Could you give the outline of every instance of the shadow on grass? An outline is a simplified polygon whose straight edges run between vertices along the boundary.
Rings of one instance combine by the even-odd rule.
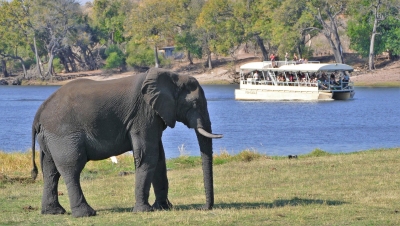
[[[213,208],[220,209],[238,209],[236,210],[245,209],[268,208],[276,208],[288,206],[299,206],[314,205],[314,204],[323,205],[333,206],[345,204],[347,202],[332,200],[308,199],[304,199],[295,197],[295,198],[288,200],[283,199],[281,200],[276,200],[271,203],[225,203],[215,204]],[[192,204],[194,205],[177,205],[173,208],[177,210],[200,209],[202,205]]]
[[[334,206],[346,204],[346,202],[333,200],[308,199],[304,199],[295,197],[293,199],[287,200],[283,199],[281,200],[276,200],[271,203],[222,203],[214,205],[214,209],[235,209],[239,210],[244,209],[272,208],[276,208],[288,206],[298,206],[315,205],[315,204],[319,205],[323,205]],[[200,204],[192,204],[188,205],[174,205],[173,210],[188,210],[199,209],[203,206]],[[131,212],[133,208],[115,208],[111,209],[104,209],[99,211],[123,212]]]

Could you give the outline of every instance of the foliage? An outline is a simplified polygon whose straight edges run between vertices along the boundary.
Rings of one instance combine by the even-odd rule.
[[[282,56],[287,52],[297,52],[306,58],[312,54],[305,46],[307,40],[319,34],[324,34],[336,56],[340,58],[340,53],[343,48],[338,31],[344,28],[351,41],[351,48],[364,56],[369,54],[370,40],[373,24],[373,4],[380,2],[378,26],[373,54],[388,50],[394,55],[399,55],[399,0],[351,0],[347,1],[327,0],[284,0],[280,1],[270,0],[215,0],[211,1],[197,0],[167,0],[163,1],[153,0],[134,1],[128,0],[96,0],[91,4],[80,5],[74,0],[47,1],[43,0],[12,0],[0,2],[0,58],[6,60],[8,65],[25,65],[25,61],[33,62],[36,58],[46,65],[53,66],[45,63],[58,57],[66,71],[89,70],[98,69],[101,64],[101,50],[117,43],[125,54],[112,54],[109,63],[118,65],[123,55],[127,56],[128,63],[133,66],[147,66],[155,64],[168,65],[168,60],[158,57],[158,48],[166,46],[175,46],[177,50],[183,50],[192,64],[192,57],[201,58],[205,55],[211,67],[211,55],[228,55],[235,57],[238,47],[243,44],[256,43],[262,52],[264,60],[268,56],[267,51]],[[148,59],[150,52],[154,59]],[[34,57],[36,49],[39,57]],[[51,73],[51,67],[46,70]]]
[[[93,3],[93,7],[92,22],[93,26],[101,32],[100,38],[101,38],[100,42],[104,44],[109,41],[113,44],[117,43],[121,43],[125,41],[124,35],[124,23],[126,19],[127,14],[133,6],[129,0],[95,0]]]
[[[377,54],[388,50],[395,55],[400,55],[400,43],[398,39],[400,31],[400,19],[398,18],[399,12],[399,2],[394,0],[382,0],[378,1],[374,0],[352,0],[348,10],[351,15],[348,25],[347,33],[351,42],[350,47],[365,57],[371,54]],[[371,38],[374,31],[374,23],[376,23],[376,35],[373,41]],[[374,44],[372,52],[370,53],[371,42]]]
[[[140,67],[145,66],[153,65],[154,63],[154,50],[150,48],[150,47],[146,45],[142,45],[138,44],[133,41],[128,42],[127,50],[128,54],[127,59],[126,61],[128,65],[133,67],[138,66]]]
[[[56,73],[60,73],[63,69],[63,65],[60,63],[60,59],[59,58],[55,58],[53,62],[53,66]]]
[[[106,49],[105,53],[107,57],[105,66],[104,67],[104,68],[109,69],[119,68],[125,64],[125,58],[123,53],[117,45],[112,45]]]

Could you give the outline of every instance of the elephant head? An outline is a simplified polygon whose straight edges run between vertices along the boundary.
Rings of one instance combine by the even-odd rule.
[[[195,129],[201,152],[204,183],[206,195],[206,204],[203,209],[211,209],[214,203],[213,181],[212,158],[212,138],[222,138],[222,135],[216,134],[212,134],[211,123],[207,107],[207,102],[202,88],[195,78],[188,76],[179,75],[163,69],[150,69],[142,86],[142,92],[145,102],[151,106],[164,121],[167,126],[174,128],[176,121],[181,122],[189,128]]]

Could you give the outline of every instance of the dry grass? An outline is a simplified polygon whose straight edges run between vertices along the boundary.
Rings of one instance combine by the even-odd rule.
[[[400,172],[400,148],[368,151],[346,154],[330,154],[320,150],[315,150],[308,155],[300,156],[296,159],[277,157],[272,158],[258,154],[253,151],[245,151],[235,156],[222,151],[215,159],[224,159],[214,167],[215,207],[212,211],[199,211],[195,209],[205,203],[201,166],[193,163],[197,157],[181,157],[194,159],[189,165],[176,165],[168,171],[170,186],[170,199],[174,206],[173,211],[165,211],[134,214],[130,212],[134,202],[134,175],[119,176],[118,170],[133,169],[132,156],[119,156],[120,166],[114,165],[108,160],[90,163],[84,173],[87,177],[82,180],[82,186],[88,201],[98,212],[98,216],[89,218],[75,219],[71,216],[65,184],[61,181],[59,190],[64,194],[59,196],[61,204],[68,210],[68,215],[56,216],[40,215],[40,205],[42,182],[38,181],[33,184],[0,182],[0,225],[16,224],[23,225],[39,224],[44,225],[125,225],[129,224],[150,225],[400,225],[400,180],[398,176]],[[31,167],[30,164],[20,172],[9,171],[8,177],[25,174],[27,178]],[[11,158],[1,154],[0,160]],[[155,200],[152,194],[149,200]]]

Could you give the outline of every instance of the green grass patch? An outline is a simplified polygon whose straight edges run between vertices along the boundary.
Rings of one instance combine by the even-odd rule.
[[[67,210],[67,214],[58,216],[40,214],[43,184],[41,172],[35,182],[28,180],[31,168],[30,153],[9,154],[0,152],[0,225],[151,225],[400,225],[400,157],[400,147],[390,149],[379,149],[343,154],[334,154],[318,149],[294,159],[290,159],[286,156],[266,156],[250,150],[246,150],[236,155],[231,155],[225,151],[214,155],[214,172],[215,208],[210,211],[200,211],[195,209],[205,203],[205,199],[200,157],[184,156],[168,160],[169,198],[175,207],[170,211],[160,211],[148,213],[132,213],[131,209],[135,202],[133,173],[134,167],[132,154],[118,156],[118,164],[114,164],[108,159],[88,163],[82,175],[82,188],[88,201],[97,211],[98,215],[94,217],[76,219],[71,216],[67,191],[64,181],[60,181],[59,189],[60,193],[59,198],[61,204]],[[150,203],[154,201],[153,189],[151,190]]]

